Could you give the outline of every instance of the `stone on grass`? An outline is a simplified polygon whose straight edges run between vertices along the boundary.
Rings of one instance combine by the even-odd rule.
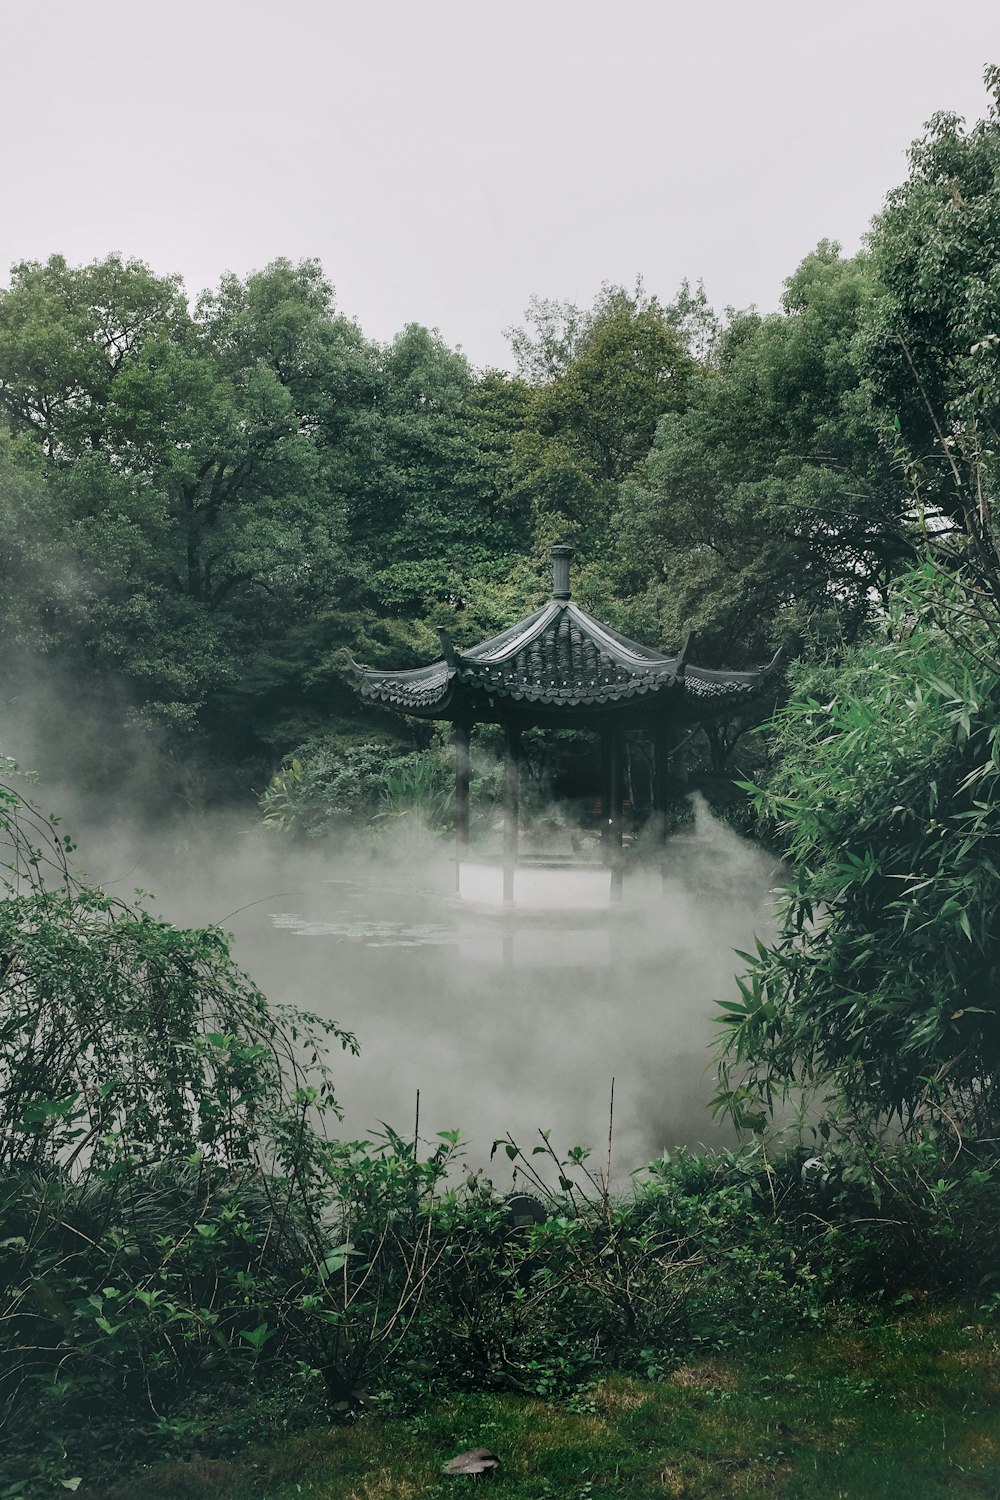
[[[488,1448],[476,1447],[468,1450],[456,1456],[443,1465],[442,1472],[448,1475],[465,1475],[477,1477],[498,1467],[500,1460]]]

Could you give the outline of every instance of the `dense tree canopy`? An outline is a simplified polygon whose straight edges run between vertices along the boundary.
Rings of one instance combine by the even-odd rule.
[[[909,176],[890,196],[873,229],[872,250],[878,293],[867,332],[865,356],[876,397],[885,413],[896,419],[912,459],[919,464],[918,479],[927,503],[936,503],[948,515],[962,519],[968,507],[977,507],[980,484],[992,478],[992,456],[1000,423],[1000,101],[1000,68],[985,70],[991,104],[985,117],[968,130],[954,114],[937,114],[911,150]]]
[[[238,760],[271,744],[280,751],[314,721],[351,722],[354,704],[337,658],[341,645],[411,660],[428,648],[433,623],[448,623],[459,639],[499,626],[540,594],[538,555],[557,534],[574,535],[599,565],[618,482],[645,456],[661,411],[680,406],[695,363],[670,315],[650,298],[607,289],[586,319],[586,333],[556,379],[543,383],[474,369],[433,332],[412,324],[382,348],[336,311],[332,290],[316,264],[279,261],[244,280],[229,275],[189,306],[177,280],[117,256],[80,268],[57,257],[17,266],[0,301],[0,407],[10,428],[3,450],[11,639],[51,653],[83,671],[120,677],[141,721],[206,735],[211,756]]]
[[[910,499],[901,474],[895,473],[862,384],[857,339],[872,298],[866,259],[844,260],[835,245],[822,244],[786,283],[782,312],[764,318],[753,312],[733,317],[717,342],[713,360],[693,377],[686,408],[662,418],[648,460],[621,492],[621,582],[636,594],[645,591],[673,637],[694,626],[716,660],[760,656],[774,640],[795,643],[808,626],[836,620],[837,634],[853,635],[908,551],[905,518]]]
[[[788,278],[779,312],[712,312],[700,287],[662,303],[642,287],[603,286],[590,306],[537,298],[510,338],[519,374],[477,370],[434,331],[412,324],[381,346],[340,313],[320,266],[281,260],[243,279],[230,275],[190,302],[177,279],[116,255],[76,268],[59,256],[15,266],[0,302],[0,460],[7,676],[40,655],[80,681],[114,682],[131,716],[227,770],[232,789],[259,777],[313,729],[350,738],[406,734],[401,725],[364,723],[339,654],[346,645],[369,660],[413,664],[432,655],[438,625],[462,644],[504,624],[545,597],[547,544],[562,538],[578,545],[577,588],[586,602],[648,641],[674,648],[694,626],[702,662],[740,665],[767,657],[778,644],[850,643],[883,608],[895,574],[912,563],[929,506],[961,519],[970,508],[960,497],[990,487],[1000,312],[994,229],[1000,222],[1000,127],[996,109],[970,130],[942,115],[914,148],[910,173],[875,223],[869,249],[849,259],[824,242]]]

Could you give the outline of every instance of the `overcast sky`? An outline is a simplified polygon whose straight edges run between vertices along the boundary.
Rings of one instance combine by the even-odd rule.
[[[2,0],[0,268],[58,251],[77,263],[117,250],[183,276],[192,294],[228,269],[244,274],[278,256],[320,258],[341,305],[373,338],[388,339],[408,321],[435,326],[478,365],[511,363],[502,329],[520,319],[531,294],[589,302],[603,280],[631,284],[640,273],[650,289],[668,298],[683,278],[703,278],[714,305],[775,307],[783,279],[822,236],[854,249],[887,190],[905,175],[905,149],[932,112],[950,109],[973,119],[986,112],[981,68],[1000,59],[1000,4],[995,0],[743,0],[503,0],[382,0],[47,0]]]

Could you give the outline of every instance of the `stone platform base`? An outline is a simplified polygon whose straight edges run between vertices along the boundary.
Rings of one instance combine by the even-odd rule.
[[[505,901],[505,872],[502,863],[474,860],[458,859],[457,864],[457,896],[460,901],[482,909],[537,911],[609,910],[614,901],[613,872],[609,867],[595,863],[584,864],[543,860],[519,863],[513,869],[511,900]]]

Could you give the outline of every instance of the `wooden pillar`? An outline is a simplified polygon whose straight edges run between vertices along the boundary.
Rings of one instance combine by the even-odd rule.
[[[452,739],[455,755],[455,796],[454,819],[456,874],[456,891],[459,885],[459,863],[467,856],[469,844],[469,794],[471,770],[469,749],[471,728],[469,724],[456,722],[453,727]]]
[[[679,788],[684,789],[688,783],[686,748],[689,731],[686,726],[667,725],[657,730],[654,735],[654,809],[666,813],[671,798]]]
[[[671,753],[671,775],[682,791],[687,790],[689,780],[687,760],[687,745],[690,739],[691,731],[689,726],[683,726],[676,731],[674,742]]]
[[[666,840],[673,822],[670,803],[686,791],[688,780],[685,750],[688,730],[684,725],[668,724],[657,729],[654,736],[654,810],[655,828],[661,844],[661,853],[665,854]],[[667,865],[665,859],[660,871],[665,881],[667,877]]]
[[[670,800],[670,755],[675,738],[670,729],[663,727],[656,730],[653,737],[654,759],[653,796],[652,800],[653,812],[665,820]]]
[[[622,829],[623,761],[624,747],[622,730],[616,725],[604,732],[603,746],[604,778],[602,839],[605,861],[612,869],[612,901],[620,901],[622,888]]]
[[[503,898],[505,905],[514,901],[514,876],[518,852],[519,797],[520,784],[520,747],[519,734],[511,723],[507,722],[504,727],[505,735],[504,758],[504,838],[503,861]]]
[[[654,763],[651,831],[656,840],[662,843],[670,830],[671,822],[670,804],[672,799],[671,755],[677,742],[676,730],[668,725],[655,729],[653,737]]]

